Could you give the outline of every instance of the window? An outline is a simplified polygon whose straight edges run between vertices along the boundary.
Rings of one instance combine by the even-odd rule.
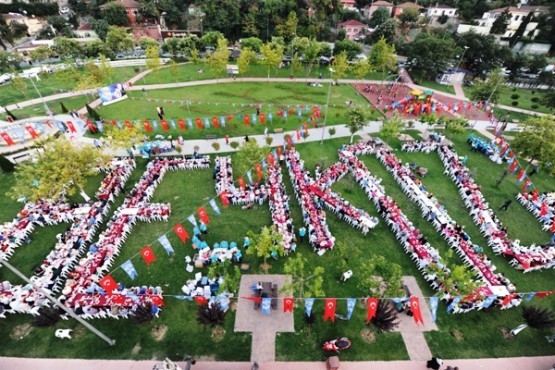
[[[514,20],[517,21],[518,21],[520,16],[517,15],[517,17],[516,15]]]

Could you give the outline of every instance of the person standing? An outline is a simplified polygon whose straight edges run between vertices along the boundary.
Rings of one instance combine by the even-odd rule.
[[[442,364],[443,364],[443,360],[442,360],[439,358],[433,357],[431,360],[427,361],[427,368],[430,368],[434,370],[439,370]]]
[[[264,134],[267,138],[268,136],[268,127],[265,127],[264,132]]]
[[[304,226],[299,229],[299,235],[301,242],[304,241],[304,238],[306,234],[306,228]]]
[[[506,199],[502,205],[499,210],[507,211],[508,209],[508,208],[512,202],[512,200],[508,199],[507,200]]]
[[[246,141],[244,142],[249,142],[249,138],[247,134],[244,139]]]
[[[229,134],[228,136],[226,133],[225,138],[226,145],[229,145]]]
[[[165,117],[163,117],[162,108],[159,106],[156,107],[157,114],[160,120],[161,120]]]

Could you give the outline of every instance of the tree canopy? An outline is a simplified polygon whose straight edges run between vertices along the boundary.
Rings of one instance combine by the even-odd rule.
[[[525,158],[538,161],[540,168],[551,175],[555,175],[555,117],[547,115],[540,117],[532,117],[524,123],[525,129],[517,134],[511,144],[512,149],[520,154],[521,158]]]

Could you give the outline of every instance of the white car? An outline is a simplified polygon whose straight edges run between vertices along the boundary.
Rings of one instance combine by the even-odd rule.
[[[7,83],[12,79],[12,75],[7,73],[5,74],[0,75],[0,85],[6,84]]]
[[[67,7],[62,7],[59,12],[61,14],[66,14],[70,12],[70,9]]]

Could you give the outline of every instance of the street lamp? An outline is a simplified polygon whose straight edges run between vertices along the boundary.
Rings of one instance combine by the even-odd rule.
[[[464,46],[464,50],[461,56],[461,58],[460,58],[456,68],[455,69],[456,72],[458,70],[464,56],[466,52],[469,48],[468,46]]]
[[[196,364],[196,361],[192,356],[186,355],[184,359],[184,362],[185,370],[191,370],[191,366]]]
[[[332,84],[333,84],[333,74],[335,70],[331,68],[329,68],[331,81],[329,85],[327,98],[325,115],[324,117],[324,121],[322,130],[321,141],[321,145],[323,142],[326,126],[327,122],[327,118],[328,114],[330,97]]]
[[[50,110],[44,98],[41,94],[39,90],[37,88],[33,80],[33,77],[29,78],[34,88],[39,96],[43,102],[46,112],[47,115]]]

